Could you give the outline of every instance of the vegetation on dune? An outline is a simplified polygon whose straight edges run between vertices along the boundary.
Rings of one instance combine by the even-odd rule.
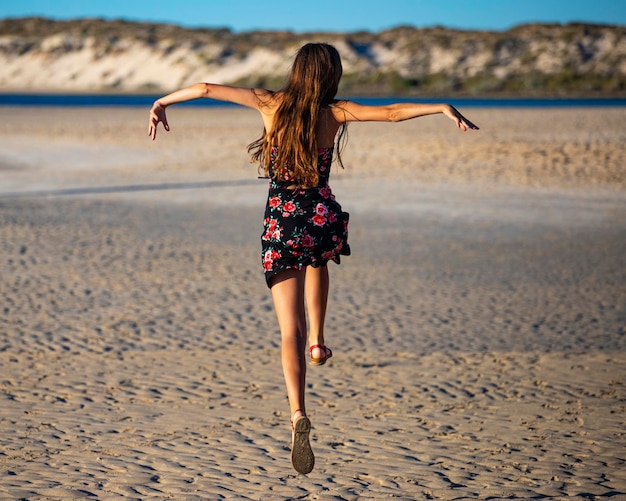
[[[30,64],[43,54],[51,65],[81,51],[92,51],[91,59],[101,61],[109,57],[131,57],[138,49],[150,54],[142,63],[147,68],[153,63],[166,61],[171,67],[181,69],[181,85],[185,75],[197,74],[199,68],[209,77],[220,69],[235,68],[228,83],[276,87],[282,84],[288,65],[276,63],[289,60],[298,46],[308,41],[326,41],[337,46],[343,56],[345,73],[341,91],[349,94],[439,95],[626,96],[626,27],[575,23],[565,25],[553,24],[526,24],[502,32],[454,30],[438,27],[424,29],[402,26],[376,33],[362,31],[350,33],[295,33],[287,31],[256,31],[236,33],[225,27],[191,29],[169,24],[144,23],[121,20],[83,19],[60,21],[34,17],[30,18],[0,20],[0,62],[16,62]],[[159,80],[158,73],[142,82],[121,73],[110,77],[102,86],[123,91],[168,88],[172,85]],[[20,86],[20,71],[4,74],[0,63],[0,87]],[[85,68],[77,68],[75,74],[79,75]]]

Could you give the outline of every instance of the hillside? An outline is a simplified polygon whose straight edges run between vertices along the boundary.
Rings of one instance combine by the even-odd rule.
[[[334,33],[251,32],[235,33],[227,29],[188,29],[173,25],[87,19],[59,21],[38,18],[0,19],[0,91],[38,92],[43,91],[90,92],[158,92],[201,81],[277,87],[281,85],[295,50],[306,41],[326,41],[338,47],[344,62],[344,78],[340,92],[348,94],[444,95],[603,96],[626,96],[626,27],[582,24],[556,25],[523,25],[504,32],[460,31],[436,27],[425,29],[402,27],[380,32]]]

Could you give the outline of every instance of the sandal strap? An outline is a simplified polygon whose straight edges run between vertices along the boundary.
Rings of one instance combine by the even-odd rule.
[[[316,344],[311,346],[310,347],[309,349],[311,353],[314,349],[319,348],[320,350],[324,350],[326,353],[326,346],[324,345]]]
[[[292,418],[291,417],[290,422],[292,430],[294,429],[294,421],[293,416],[294,416],[299,412],[301,413],[301,417],[304,416],[306,416],[303,410],[299,408],[294,411]]]

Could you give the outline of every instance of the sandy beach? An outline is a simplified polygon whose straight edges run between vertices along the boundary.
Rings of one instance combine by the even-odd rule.
[[[343,170],[333,166],[331,186],[350,218],[351,256],[331,268],[331,292],[325,339],[335,355],[326,366],[309,368],[307,403],[317,467],[306,477],[291,469],[289,414],[280,361],[279,332],[260,262],[260,231],[267,186],[249,162],[245,146],[261,132],[261,120],[245,109],[178,108],[167,110],[172,131],[151,142],[147,136],[147,110],[136,108],[0,108],[0,498],[38,500],[95,499],[249,499],[253,500],[468,499],[626,499],[626,109],[462,109],[482,130],[461,134],[441,115],[398,124],[351,124]]]

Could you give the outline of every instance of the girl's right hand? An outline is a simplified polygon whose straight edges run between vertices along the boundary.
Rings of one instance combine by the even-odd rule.
[[[164,106],[157,100],[153,105],[150,111],[149,122],[149,126],[148,135],[155,141],[158,125],[161,121],[165,130],[169,132],[170,129],[168,124]]]

